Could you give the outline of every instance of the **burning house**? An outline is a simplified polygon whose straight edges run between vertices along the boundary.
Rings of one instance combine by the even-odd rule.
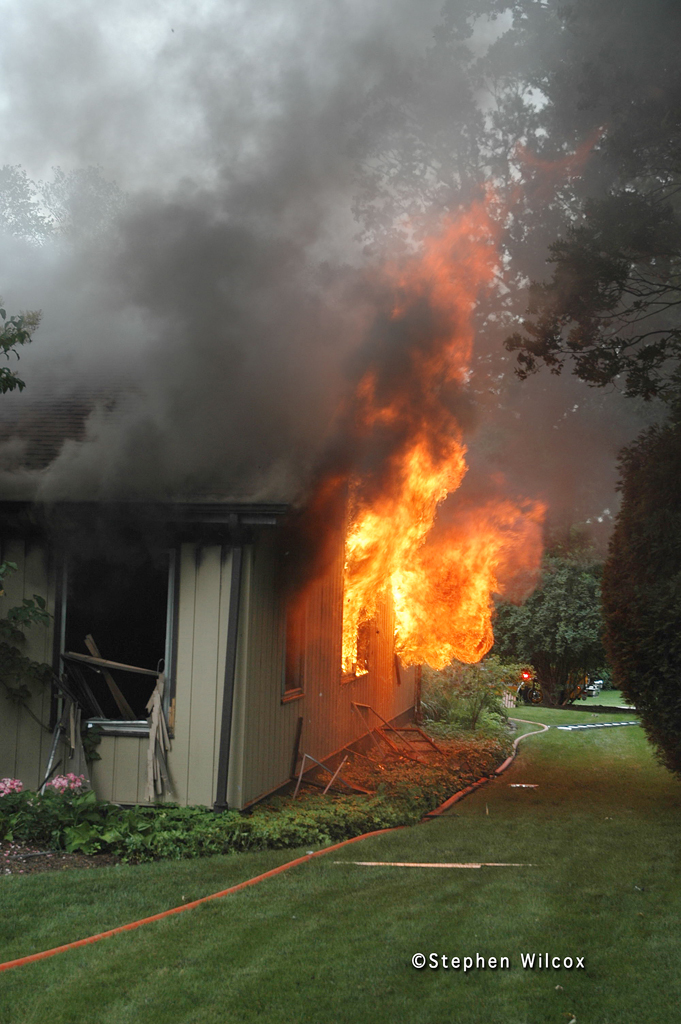
[[[333,562],[293,600],[282,582],[280,540],[286,505],[213,502],[97,507],[87,502],[50,505],[4,502],[0,510],[4,539],[3,558],[19,567],[6,583],[6,605],[15,606],[37,594],[46,596],[50,625],[30,628],[26,653],[35,660],[51,664],[65,687],[34,688],[28,707],[5,702],[0,719],[0,771],[36,788],[59,759],[63,772],[75,739],[67,725],[55,759],[51,732],[63,711],[63,692],[74,694],[83,729],[98,727],[100,759],[91,765],[91,782],[99,797],[128,805],[149,798],[150,700],[162,679],[161,708],[167,734],[160,780],[152,797],[193,805],[242,808],[285,783],[304,752],[321,761],[367,731],[353,703],[369,704],[387,721],[411,716],[416,670],[403,668],[395,656],[393,611],[386,602],[360,630],[355,663],[342,665],[343,597],[343,542],[338,535]]]
[[[390,723],[412,715],[420,665],[478,661],[492,647],[492,593],[509,593],[519,578],[530,582],[540,560],[543,505],[504,496],[503,487],[465,490],[467,386],[474,336],[471,311],[496,274],[496,224],[489,196],[450,220],[413,255],[381,272],[364,343],[355,355],[350,386],[315,455],[316,466],[296,495],[278,500],[249,483],[248,437],[211,428],[210,412],[223,416],[225,374],[208,376],[200,407],[187,407],[184,376],[175,395],[188,423],[201,425],[193,445],[168,416],[162,434],[150,428],[143,397],[138,417],[112,407],[91,414],[89,436],[77,416],[57,444],[48,442],[54,409],[5,431],[4,455],[15,453],[34,490],[0,505],[4,559],[19,566],[7,582],[7,607],[42,594],[52,617],[46,627],[31,627],[27,654],[51,665],[62,689],[33,694],[29,707],[4,707],[0,770],[37,786],[56,762],[52,730],[61,722],[69,751],[78,748],[78,718],[102,734],[91,780],[98,795],[122,804],[169,798],[184,804],[243,808],[288,781],[305,753],[321,761],[368,732],[361,705]],[[196,497],[169,475],[165,488],[155,481],[159,464],[170,471],[181,454],[185,479],[191,479],[193,463],[225,463],[243,496]],[[261,395],[252,431],[276,440],[276,430],[263,431],[267,404]],[[135,465],[135,493],[122,501],[127,466]],[[118,474],[102,484],[114,449]]]

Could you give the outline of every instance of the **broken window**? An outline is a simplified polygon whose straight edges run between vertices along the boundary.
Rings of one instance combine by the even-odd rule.
[[[172,604],[174,556],[170,552],[133,549],[117,552],[113,543],[112,549],[72,555],[68,557],[62,647],[66,670],[83,697],[89,717],[113,721],[141,721],[147,718],[146,706],[156,683],[156,673],[168,666],[171,646]],[[96,664],[101,660],[117,663],[115,667]],[[127,671],[118,664],[143,671]]]
[[[344,658],[341,682],[346,683],[364,676],[369,672],[372,654],[372,637],[376,631],[376,619],[367,617],[364,608],[356,629],[352,635],[347,629],[348,640],[344,642],[347,653]]]
[[[369,672],[370,654],[370,644],[373,625],[372,620],[364,619],[359,624],[357,634],[357,641],[355,669],[355,674],[360,675]]]

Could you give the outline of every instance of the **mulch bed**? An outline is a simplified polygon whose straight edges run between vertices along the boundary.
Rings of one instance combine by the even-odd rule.
[[[75,868],[86,869],[112,866],[119,862],[119,858],[109,854],[86,855],[81,853],[66,853],[62,851],[46,851],[32,846],[6,841],[0,843],[0,875],[21,874],[30,874],[48,871],[61,871]]]
[[[380,787],[387,793],[408,781],[430,788],[436,776],[449,779],[454,792],[492,770],[499,761],[498,752],[496,759],[476,741],[470,740],[436,738],[437,749],[417,750],[418,761],[398,755],[386,748],[381,753],[374,747],[369,747],[364,754],[345,749],[326,762],[332,770],[338,767],[343,757],[349,753],[349,758],[331,789],[331,793],[358,793],[343,784],[343,779],[373,795]],[[306,772],[298,797],[318,797],[320,792],[330,781],[331,776],[319,768],[313,766]],[[293,781],[278,795],[291,797],[297,782]]]

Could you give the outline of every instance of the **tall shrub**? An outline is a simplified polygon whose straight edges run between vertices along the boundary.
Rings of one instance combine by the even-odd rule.
[[[605,643],[615,676],[615,681],[638,710],[648,737],[656,747],[661,761],[673,771],[681,775],[681,411],[677,410],[668,425],[651,427],[623,452],[620,459],[622,504],[613,535],[603,577],[603,603],[606,628]]]

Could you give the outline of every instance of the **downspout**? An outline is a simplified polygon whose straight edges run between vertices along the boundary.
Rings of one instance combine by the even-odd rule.
[[[240,541],[232,547],[232,565],[224,682],[216,797],[214,811],[223,811],[227,809],[227,789],[231,739],[231,731],[233,716],[240,603],[243,557],[243,545]]]

